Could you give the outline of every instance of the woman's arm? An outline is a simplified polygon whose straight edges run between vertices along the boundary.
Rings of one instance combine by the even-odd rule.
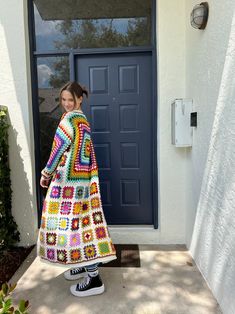
[[[55,170],[63,154],[71,144],[73,140],[73,128],[69,118],[69,114],[68,112],[63,114],[54,136],[51,152],[47,163],[45,167],[42,171],[41,173],[44,178],[48,180],[52,177]]]

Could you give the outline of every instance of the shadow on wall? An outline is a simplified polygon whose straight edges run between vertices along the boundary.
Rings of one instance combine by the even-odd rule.
[[[206,279],[216,297],[225,313],[235,313],[235,301],[234,297],[235,285],[235,177],[235,81],[235,14],[232,21],[231,29],[220,88],[211,136],[210,144],[198,206],[193,235],[190,250],[200,270]]]
[[[27,246],[36,243],[37,229],[37,218],[36,193],[33,180],[34,176],[34,162],[33,131],[32,107],[31,100],[27,92],[30,83],[29,73],[30,73],[28,56],[27,53],[29,44],[27,36],[23,30],[27,29],[27,25],[24,26],[24,21],[27,21],[27,1],[22,2],[15,1],[10,5],[1,3],[1,11],[0,15],[1,19],[3,43],[3,60],[4,66],[2,70],[5,76],[5,81],[1,81],[1,97],[4,101],[4,105],[7,105],[9,110],[9,121],[11,125],[9,129],[9,152],[12,188],[13,192],[12,197],[12,213],[18,225],[21,236],[21,240],[20,245]],[[22,32],[19,32],[19,26],[22,26]],[[11,24],[14,18],[15,23]]]
[[[35,243],[35,235],[34,224],[30,225],[30,221],[31,222],[35,221],[35,213],[31,210],[34,206],[33,200],[34,200],[32,193],[30,193],[30,189],[31,190],[27,174],[27,170],[31,173],[31,169],[27,169],[27,164],[24,162],[22,154],[22,149],[18,142],[19,135],[16,129],[12,127],[11,119],[8,117],[10,125],[9,130],[9,140],[11,147],[9,154],[10,161],[11,176],[12,188],[13,191],[12,196],[12,214],[16,218],[20,234],[21,242],[24,243],[24,246],[29,246]],[[22,199],[18,200],[19,195],[15,198],[13,194],[22,195]],[[28,166],[31,167],[31,165]]]

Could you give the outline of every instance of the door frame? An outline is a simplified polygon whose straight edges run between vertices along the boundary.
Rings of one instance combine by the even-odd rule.
[[[159,222],[158,215],[158,168],[157,157],[158,153],[157,146],[157,127],[158,129],[157,120],[157,113],[158,109],[157,96],[157,57],[156,8],[156,0],[152,0],[152,4],[151,29],[152,33],[151,46],[111,48],[93,48],[56,51],[49,51],[39,52],[35,51],[36,41],[34,25],[33,2],[32,0],[27,0],[28,24],[29,37],[30,55],[31,91],[32,89],[32,107],[33,117],[34,139],[35,167],[36,190],[38,221],[38,229],[40,226],[41,214],[40,209],[42,205],[42,195],[40,185],[39,183],[41,171],[40,158],[40,146],[36,144],[40,142],[40,124],[38,104],[38,94],[37,88],[38,84],[37,79],[37,65],[36,61],[37,57],[60,56],[69,56],[70,80],[75,80],[75,73],[74,60],[77,55],[108,54],[144,52],[151,52],[152,58],[152,105],[151,103],[152,113],[151,130],[152,136],[151,140],[152,152],[152,186],[151,184],[152,191],[153,217],[154,229],[158,229]]]

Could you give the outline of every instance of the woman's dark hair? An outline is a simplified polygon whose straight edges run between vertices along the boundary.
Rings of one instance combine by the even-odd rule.
[[[61,97],[62,93],[64,90],[69,91],[72,95],[74,101],[76,104],[76,100],[75,95],[78,98],[84,95],[85,94],[87,98],[88,96],[88,92],[86,88],[81,86],[80,84],[75,81],[71,82],[69,82],[64,85],[60,90],[59,97],[59,101],[61,105]]]

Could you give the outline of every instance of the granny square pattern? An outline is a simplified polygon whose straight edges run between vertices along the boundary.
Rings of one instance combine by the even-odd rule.
[[[50,230],[56,230],[58,225],[58,218],[56,217],[50,217],[50,215],[47,219],[47,228],[45,229]]]
[[[69,215],[71,211],[72,203],[73,202],[63,201],[62,200],[61,207],[60,211],[61,215]]]
[[[41,171],[46,175],[51,175],[51,180],[43,204],[41,223],[39,231],[37,246],[37,254],[41,259],[54,264],[72,267],[81,267],[99,262],[106,263],[117,258],[115,248],[112,242],[102,207],[98,173],[98,168],[89,122],[84,114],[76,110],[63,114],[56,130],[49,158],[45,168]]]
[[[71,250],[70,251],[70,257],[71,261],[76,261],[74,262],[81,260],[82,254],[81,255],[81,250],[79,249],[73,249]]]
[[[59,210],[59,207],[60,203],[55,201],[50,201],[48,205],[48,213],[51,214],[58,214]],[[44,211],[45,213],[45,210]]]

